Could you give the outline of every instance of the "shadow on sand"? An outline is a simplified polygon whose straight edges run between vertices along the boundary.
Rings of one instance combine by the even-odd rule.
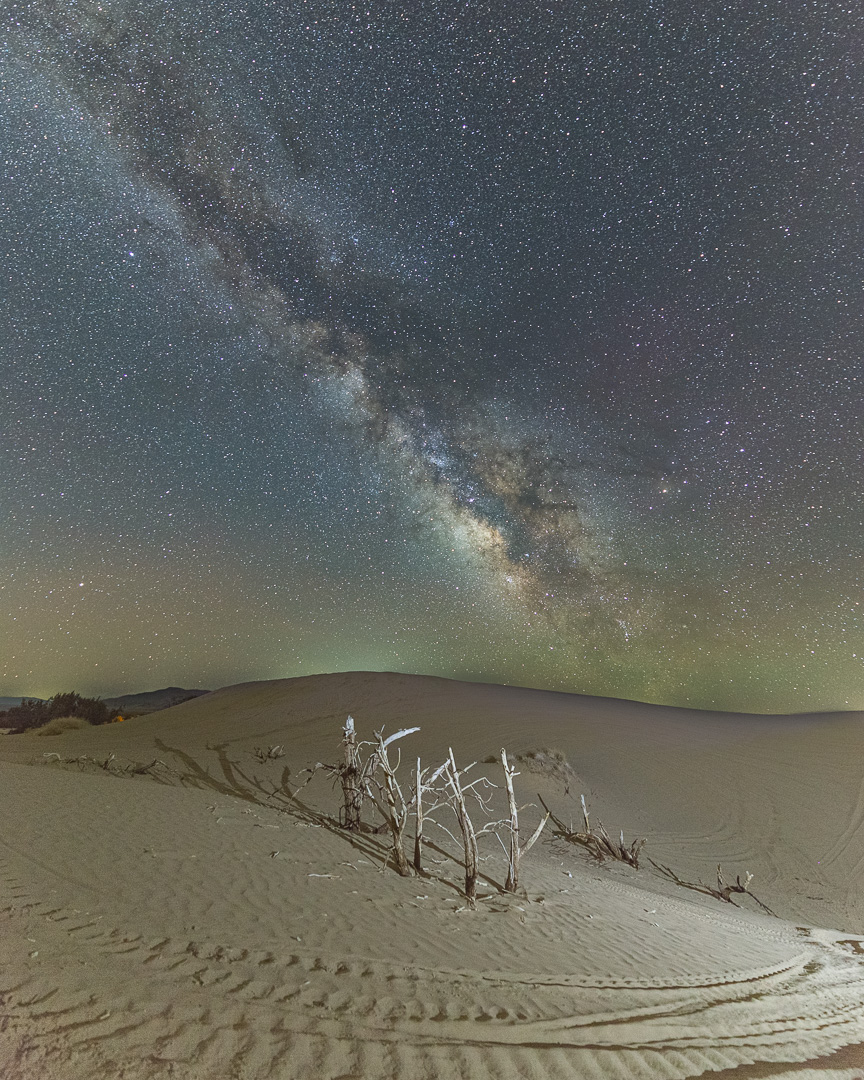
[[[376,862],[382,868],[394,868],[392,849],[385,839],[384,829],[365,824],[360,832],[346,830],[337,819],[318,810],[300,798],[300,793],[312,777],[292,790],[289,781],[292,774],[288,766],[283,766],[278,784],[248,772],[239,761],[229,756],[227,743],[207,745],[207,749],[216,755],[217,770],[213,771],[201,764],[188,752],[156,739],[155,744],[161,754],[173,762],[172,770],[182,786],[213,791],[225,797],[239,799],[256,806],[278,810],[305,824],[323,828],[362,855]],[[437,872],[425,869],[413,874],[427,880],[436,880],[452,889],[461,896],[463,891],[457,882]],[[464,864],[450,852],[430,841],[424,839],[424,848],[438,854],[442,859],[464,868]],[[503,884],[481,872],[480,877],[489,886],[505,896]]]

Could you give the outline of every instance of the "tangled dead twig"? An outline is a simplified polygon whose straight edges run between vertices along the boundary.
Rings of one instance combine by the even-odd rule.
[[[640,853],[646,842],[645,838],[633,840],[629,846],[625,843],[622,829],[619,840],[613,840],[599,821],[595,830],[591,826],[584,796],[581,796],[581,800],[584,824],[584,831],[575,831],[568,827],[551,812],[542,797],[538,793],[538,798],[555,826],[557,834],[569,842],[583,845],[599,862],[611,858],[631,865],[634,869],[638,869]]]
[[[481,813],[491,817],[491,790],[498,787],[482,775],[471,781],[467,781],[467,775],[477,762],[472,763],[460,770],[457,766],[453,750],[449,747],[448,756],[439,772],[445,784],[438,791],[441,800],[449,804],[456,817],[462,835],[465,872],[465,895],[469,909],[476,908],[476,893],[480,859],[477,840],[487,834],[494,834],[503,845],[497,830],[511,826],[508,819],[488,820],[481,829],[476,828],[468,811],[468,799],[479,805]],[[450,831],[437,820],[436,824],[458,843]],[[490,794],[484,796],[483,789],[490,789]]]
[[[108,772],[116,771],[111,767],[115,757],[113,753],[108,756],[104,761],[100,761],[95,758],[85,754],[77,756],[63,757],[59,754],[55,752],[43,754],[43,763],[48,764],[52,759],[56,759],[57,763],[63,765],[68,765],[77,764],[79,768],[83,768],[89,765],[97,766]]]
[[[398,753],[396,763],[389,762],[388,749],[391,744],[421,729],[417,727],[405,728],[385,738],[382,732],[375,732],[374,742],[358,742],[353,718],[348,715],[343,731],[344,760],[336,764],[318,762],[309,772],[313,775],[320,770],[329,773],[342,788],[343,804],[340,813],[340,826],[352,832],[371,831],[361,821],[364,800],[370,800],[385,820],[379,829],[371,830],[377,832],[390,830],[393,843],[393,854],[400,875],[408,876],[410,872],[404,850],[403,836],[408,814],[408,801],[404,796],[396,775],[401,759]],[[369,747],[364,760],[363,752]]]
[[[63,757],[55,752],[43,754],[43,763],[47,764],[54,760],[61,765],[78,765],[79,769],[83,769],[89,766],[97,767],[112,775],[118,776],[153,775],[153,771],[158,767],[164,769],[166,773],[171,774],[171,768],[163,761],[159,759],[154,759],[149,762],[138,762],[132,761],[122,764],[116,759],[116,755],[112,752],[105,759],[101,760],[86,754],[68,757]]]
[[[128,775],[149,775],[151,771],[158,766],[170,771],[170,769],[165,762],[159,759],[153,759],[150,763],[131,762],[122,768],[122,772]]]

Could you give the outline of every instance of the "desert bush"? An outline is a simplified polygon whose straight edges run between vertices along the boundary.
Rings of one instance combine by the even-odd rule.
[[[105,703],[98,699],[90,698],[84,698],[75,692],[56,694],[48,703],[50,718],[73,715],[84,718],[92,724],[99,725],[111,722],[115,718]]]
[[[24,698],[20,704],[9,709],[4,715],[4,725],[10,728],[12,732],[19,733],[46,724],[51,718],[48,707],[48,703],[35,699],[28,699]]]
[[[92,726],[89,720],[82,717],[76,716],[64,716],[53,718],[45,725],[36,729],[35,734],[39,736],[55,736],[71,730],[80,730]]]
[[[563,784],[565,794],[569,794],[571,787],[577,783],[578,779],[576,772],[564,753],[557,749],[545,747],[530,750],[515,756],[515,760],[522,767],[531,772]]]
[[[547,747],[542,747],[523,751],[517,754],[511,754],[511,760],[528,771],[563,784],[565,794],[569,794],[571,785],[578,780],[577,773],[561,750]],[[482,760],[486,764],[499,763],[500,755],[490,754]]]
[[[35,699],[23,699],[20,705],[7,710],[4,720],[4,726],[8,726],[18,733],[42,727],[57,718],[63,718],[72,716],[81,718],[93,725],[99,725],[111,722],[115,717],[100,699],[85,698],[74,692],[56,694],[45,702]]]

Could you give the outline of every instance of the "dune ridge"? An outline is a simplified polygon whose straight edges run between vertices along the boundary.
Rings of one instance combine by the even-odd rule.
[[[782,1077],[859,1080],[864,1074],[864,727],[862,714],[780,717],[733,716],[415,676],[349,673],[229,687],[134,721],[42,739],[23,735],[0,739],[0,802],[5,823],[0,848],[0,1059],[4,1080],[188,1077],[198,1080],[279,1078],[595,1078]],[[478,911],[464,910],[455,845],[438,835],[427,850],[429,874],[405,879],[386,869],[386,836],[347,834],[327,822],[339,801],[326,777],[316,776],[293,800],[278,792],[287,779],[293,791],[305,767],[338,754],[341,726],[350,711],[361,733],[419,723],[406,754],[435,762],[451,744],[461,761],[553,748],[573,766],[565,776],[522,769],[516,783],[521,803],[542,796],[563,820],[576,819],[580,792],[610,829],[649,838],[645,853],[691,880],[709,879],[718,861],[731,875],[746,870],[779,918],[682,890],[651,869],[591,861],[586,853],[547,834],[524,859],[522,895],[502,893],[506,859],[491,842],[485,846]],[[285,757],[260,761],[254,749],[282,744]],[[119,770],[155,760],[163,763],[146,774]],[[500,769],[490,762],[476,767],[498,784]],[[524,810],[525,828],[539,820],[536,807]]]

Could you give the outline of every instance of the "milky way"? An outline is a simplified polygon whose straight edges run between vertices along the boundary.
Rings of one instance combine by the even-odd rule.
[[[355,668],[415,671],[704,707],[764,711],[864,708],[864,646],[860,610],[864,308],[862,304],[864,16],[835,4],[546,3],[542,4],[44,2],[3,4],[1,158],[3,443],[0,536],[0,694],[113,693],[171,684],[203,686]]]

